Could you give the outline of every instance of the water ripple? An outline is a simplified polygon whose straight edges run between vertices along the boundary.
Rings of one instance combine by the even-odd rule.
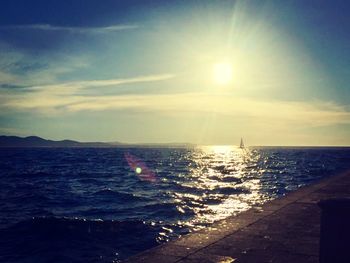
[[[0,232],[8,243],[0,245],[7,251],[0,251],[0,255],[8,255],[0,261],[13,262],[28,255],[35,261],[48,261],[53,258],[57,249],[63,249],[63,254],[68,261],[73,258],[98,258],[103,262],[122,259],[154,245],[207,226],[213,222],[238,213],[299,188],[321,178],[339,173],[350,168],[350,148],[252,148],[244,150],[229,146],[207,146],[192,148],[141,148],[119,149],[68,148],[58,149],[41,148],[33,149],[0,149],[0,186],[2,190],[0,194]],[[54,233],[55,249],[46,244],[48,240],[40,234],[46,232],[50,227],[59,229],[67,234]],[[68,232],[75,238],[73,243],[68,242]],[[40,243],[40,251],[35,249]]]

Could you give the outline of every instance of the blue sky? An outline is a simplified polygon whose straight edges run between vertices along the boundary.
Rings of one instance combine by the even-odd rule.
[[[114,1],[34,1],[3,0],[0,12],[0,133],[24,136],[36,135],[52,139],[68,138],[84,141],[161,142],[188,142],[204,144],[237,144],[242,136],[249,145],[350,145],[350,109],[349,105],[350,53],[350,4],[346,1]],[[232,81],[222,86],[212,80],[213,66],[223,61],[232,65]]]

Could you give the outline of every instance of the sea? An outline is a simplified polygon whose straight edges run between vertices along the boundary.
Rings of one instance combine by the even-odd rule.
[[[214,222],[239,213],[253,207],[260,207],[263,203],[282,196],[324,178],[340,174],[350,169],[350,148],[309,147],[249,147],[244,149],[234,146],[197,146],[185,148],[160,148],[142,147],[118,148],[0,148],[0,262],[120,262],[124,259],[157,245],[209,226]]]

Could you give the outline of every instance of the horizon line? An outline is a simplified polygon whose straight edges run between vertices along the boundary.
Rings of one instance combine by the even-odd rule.
[[[185,146],[183,145],[200,146],[227,146],[225,147],[235,146],[239,147],[239,144],[235,144],[217,143],[219,144],[211,143],[205,143],[181,142],[131,142],[109,141],[83,141],[65,138],[66,139],[59,139],[59,140],[44,138],[36,135],[20,136],[16,135],[12,135],[0,134],[0,136],[9,137],[15,137],[24,139],[32,137],[36,137],[44,140],[48,140],[56,142],[65,141],[73,141],[79,143],[98,143],[107,144],[106,147],[130,146],[150,146],[155,145],[153,146],[166,145],[180,145]],[[319,148],[326,147],[344,147],[342,148],[350,147],[350,145],[290,145],[292,144],[286,145],[266,145],[259,144],[255,145],[249,145],[245,148],[254,147],[298,147],[302,148],[311,147]]]

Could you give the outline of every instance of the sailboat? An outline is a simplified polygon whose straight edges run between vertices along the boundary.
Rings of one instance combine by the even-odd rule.
[[[243,144],[243,140],[241,137],[240,146],[238,146],[242,149],[245,149],[244,142]]]

